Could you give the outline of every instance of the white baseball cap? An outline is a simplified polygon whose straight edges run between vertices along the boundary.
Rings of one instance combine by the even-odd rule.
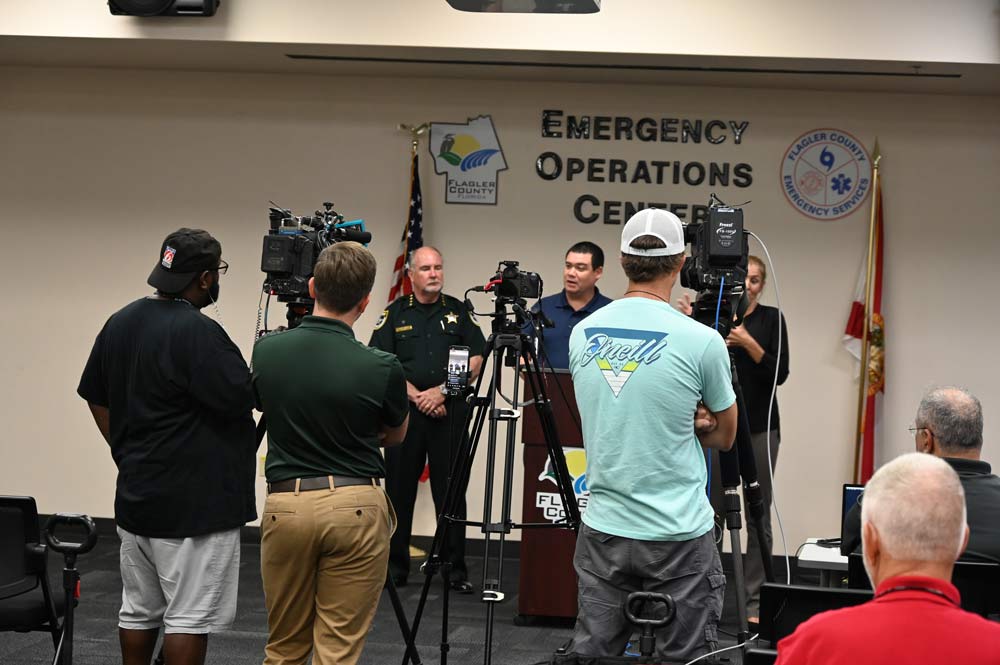
[[[654,257],[676,255],[684,252],[685,247],[683,227],[679,218],[674,214],[666,210],[654,208],[647,208],[638,212],[631,217],[623,228],[621,243],[621,252],[625,254]],[[666,245],[662,248],[646,249],[638,249],[631,246],[632,241],[643,236],[652,236],[659,239]]]

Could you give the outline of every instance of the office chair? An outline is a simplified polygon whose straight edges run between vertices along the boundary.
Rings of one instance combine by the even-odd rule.
[[[44,631],[50,633],[55,649],[53,665],[71,665],[73,652],[73,612],[79,596],[79,573],[76,567],[76,557],[91,550],[97,542],[96,527],[91,519],[85,515],[59,514],[51,516],[44,529],[46,544],[41,543],[37,508],[33,497],[0,497],[0,631]],[[47,558],[48,548],[61,553],[64,559],[62,596],[53,596],[47,577]],[[56,537],[56,530],[61,525],[82,526],[85,532],[83,542],[65,542]]]

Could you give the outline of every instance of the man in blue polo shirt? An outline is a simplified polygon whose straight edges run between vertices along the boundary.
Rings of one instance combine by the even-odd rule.
[[[540,299],[532,309],[536,314],[540,311],[554,324],[554,328],[544,328],[541,335],[541,360],[549,367],[560,369],[569,369],[568,348],[570,335],[575,325],[597,310],[613,301],[600,292],[596,285],[603,273],[604,253],[598,245],[587,240],[573,244],[566,253],[563,275],[563,290],[559,293]]]

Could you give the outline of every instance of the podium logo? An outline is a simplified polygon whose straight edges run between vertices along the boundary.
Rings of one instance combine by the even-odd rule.
[[[564,447],[563,451],[573,488],[581,515],[586,509],[589,498],[589,491],[586,478],[586,454],[583,448],[576,448]],[[565,519],[566,515],[561,496],[558,492],[551,493],[538,491],[536,495],[536,507],[542,510],[544,518],[551,522],[557,522]],[[545,467],[537,479],[541,482],[548,481],[558,487],[556,476],[550,461],[547,457]]]
[[[435,174],[446,175],[446,203],[488,204],[495,205],[497,201],[498,185],[498,172],[508,168],[490,116],[478,116],[463,124],[449,123],[431,123],[429,149],[434,158]]]
[[[662,351],[667,346],[667,333],[654,331],[608,328],[586,328],[587,343],[579,366],[585,367],[592,362],[596,364],[617,399],[630,378],[645,365],[651,364],[659,359]]]

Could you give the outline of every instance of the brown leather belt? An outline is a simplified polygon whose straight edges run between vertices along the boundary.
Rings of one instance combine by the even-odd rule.
[[[298,483],[298,491],[330,490],[341,487],[366,485],[373,486],[380,486],[380,478],[349,477],[333,475],[329,476],[295,479],[290,479],[268,483],[267,488],[267,493],[296,492],[296,483]]]

